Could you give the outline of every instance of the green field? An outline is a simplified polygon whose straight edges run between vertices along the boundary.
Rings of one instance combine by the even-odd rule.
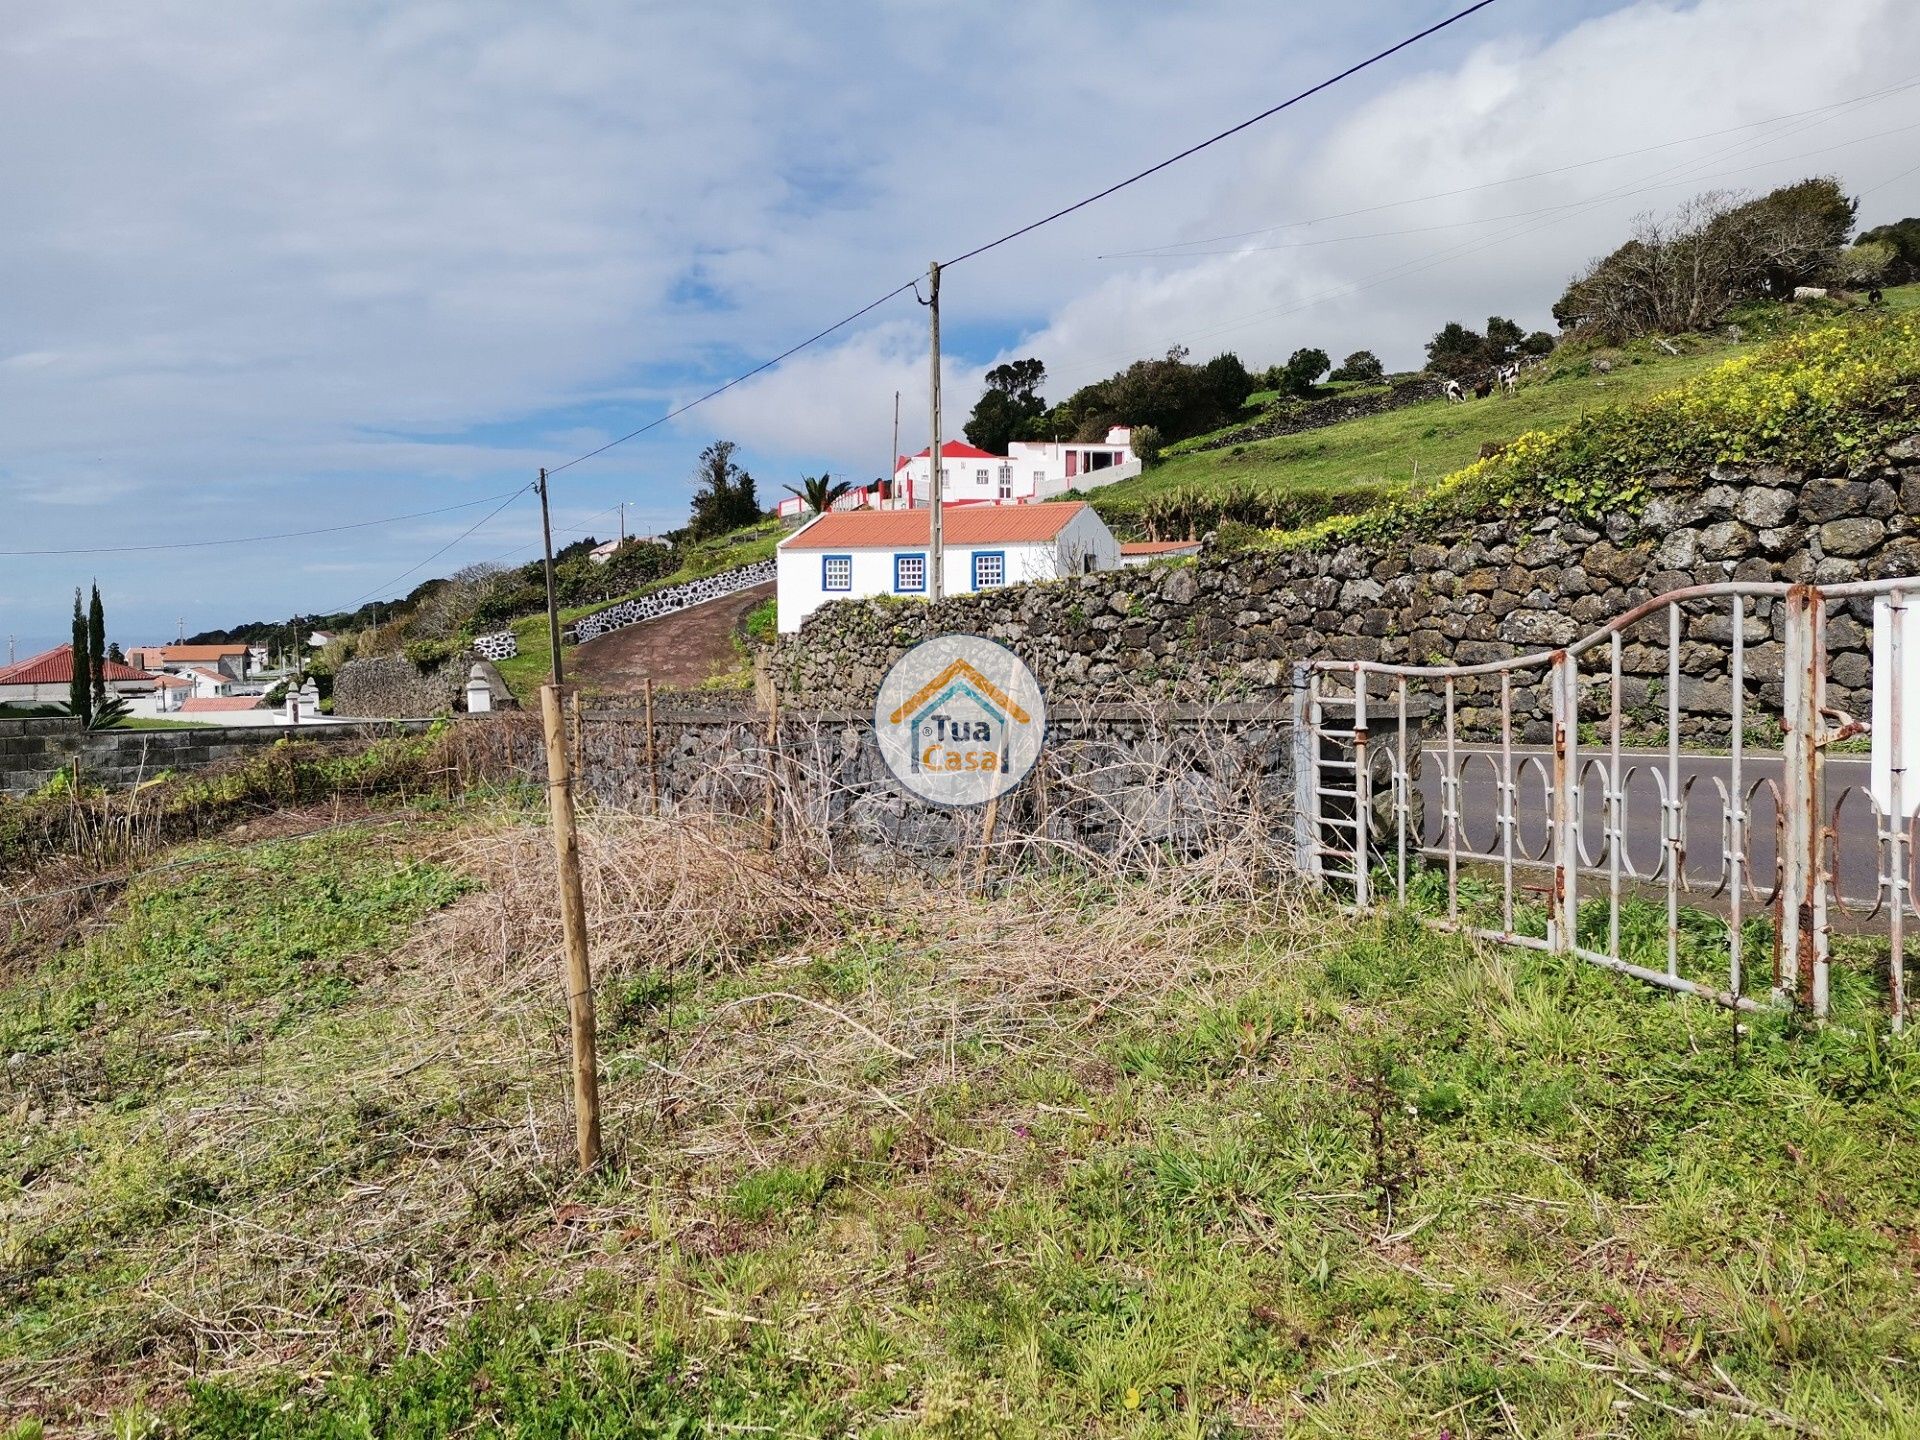
[[[83,925],[55,916],[40,942],[17,934],[0,997],[10,1123],[0,1129],[0,1432],[183,1437],[1048,1437],[1743,1437],[1798,1432],[1855,1440],[1920,1432],[1920,1050],[1884,1033],[1865,970],[1840,966],[1829,1028],[1770,1012],[1746,1019],[1561,958],[1437,937],[1406,917],[1349,920],[1301,895],[1222,888],[1215,856],[1142,881],[1107,872],[1017,878],[986,899],[896,874],[794,873],[744,835],[599,815],[585,835],[610,1162],[589,1181],[574,1178],[546,831],[517,812],[452,806],[430,823],[181,852]]]
[[[1526,373],[1514,398],[1495,396],[1454,405],[1439,401],[1290,436],[1203,451],[1194,448],[1209,436],[1170,446],[1164,462],[1143,476],[1092,493],[1098,509],[1123,527],[1142,502],[1177,491],[1224,492],[1237,489],[1308,495],[1334,495],[1353,487],[1429,485],[1478,458],[1482,445],[1505,443],[1525,431],[1561,429],[1590,411],[1665,389],[1700,374],[1804,319],[1829,319],[1835,308],[1819,305],[1783,315],[1779,307],[1749,315],[1748,337],[1738,344],[1722,336],[1676,336],[1677,357],[1644,339],[1621,348],[1562,347],[1547,363]],[[1886,292],[1888,310],[1920,309],[1920,284]],[[1248,412],[1228,430],[1245,426],[1264,397],[1255,396]],[[1592,363],[1602,358],[1611,365],[1611,373],[1595,374]]]

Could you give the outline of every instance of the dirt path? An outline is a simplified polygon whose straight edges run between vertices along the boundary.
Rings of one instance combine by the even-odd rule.
[[[585,688],[605,692],[636,692],[650,675],[657,686],[689,687],[733,668],[739,659],[732,640],[744,616],[775,593],[775,583],[771,582],[618,630],[578,646],[570,661],[570,677]]]

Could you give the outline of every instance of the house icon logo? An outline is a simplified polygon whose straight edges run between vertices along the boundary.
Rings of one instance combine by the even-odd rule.
[[[934,804],[960,807],[984,804],[1015,786],[1036,761],[1045,739],[1044,695],[1027,666],[1007,648],[979,637],[950,635],[923,642],[900,659],[884,678],[876,698],[874,724],[881,754],[897,781],[911,793]]]

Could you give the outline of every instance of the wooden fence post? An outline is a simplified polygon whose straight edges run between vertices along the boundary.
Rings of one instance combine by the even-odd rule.
[[[646,739],[646,760],[652,809],[657,815],[659,808],[660,792],[654,721],[654,683],[650,676],[644,680],[644,692]]]
[[[566,966],[568,1008],[572,1043],[577,1151],[582,1173],[597,1165],[601,1156],[600,1104],[597,1076],[597,1048],[594,1006],[578,839],[568,763],[568,747],[560,687],[546,683],[541,692],[551,818],[556,853]]]
[[[763,821],[763,842],[770,851],[776,847],[778,830],[777,817],[779,773],[779,696],[775,690],[768,707],[765,740],[767,748],[767,775]]]

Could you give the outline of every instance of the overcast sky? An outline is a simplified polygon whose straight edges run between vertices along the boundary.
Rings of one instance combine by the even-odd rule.
[[[63,636],[72,587],[97,575],[121,643],[358,603],[481,558],[530,559],[539,531],[529,496],[409,576],[536,472],[620,435],[810,334],[921,271],[1233,124],[1455,10],[1464,2],[1020,0],[653,4],[584,0],[11,0],[0,36],[0,549],[97,547],[92,554],[0,559],[0,629],[27,649]],[[1634,218],[1705,188],[1759,188],[1828,171],[1861,197],[1863,225],[1919,212],[1920,92],[1920,64],[1920,7],[1907,0],[1502,0],[1437,37],[1098,206],[952,270],[943,288],[950,435],[965,420],[985,367],[1015,354],[1046,361],[1049,398],[1175,343],[1267,365],[1305,343],[1411,366],[1439,324],[1500,312],[1539,328],[1570,271],[1620,239]],[[639,532],[681,523],[697,451],[717,435],[738,440],[766,498],[807,472],[870,478],[887,468],[894,390],[903,390],[902,449],[926,443],[924,313],[908,294],[758,380],[555,478],[557,530],[611,536],[618,500]],[[469,508],[389,525],[248,547],[105,554],[106,549],[349,524],[458,504]]]

